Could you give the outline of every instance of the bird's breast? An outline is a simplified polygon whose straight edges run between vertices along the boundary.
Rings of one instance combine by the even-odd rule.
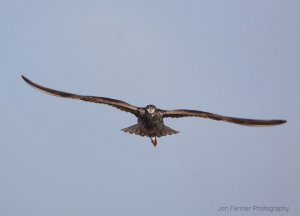
[[[152,116],[148,115],[150,116],[144,116],[138,119],[138,124],[139,124],[141,129],[146,132],[150,132],[155,131],[160,128],[163,124],[163,119],[158,116]]]

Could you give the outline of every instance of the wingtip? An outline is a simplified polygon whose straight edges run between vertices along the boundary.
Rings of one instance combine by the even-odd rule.
[[[272,120],[274,121],[270,123],[270,126],[274,126],[284,124],[288,121],[284,120]]]
[[[279,124],[282,124],[287,123],[287,120],[279,120]]]
[[[23,75],[21,75],[22,79],[26,82],[28,83],[30,81]]]

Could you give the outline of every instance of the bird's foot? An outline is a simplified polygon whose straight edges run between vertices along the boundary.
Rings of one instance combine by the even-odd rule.
[[[157,144],[157,141],[156,137],[150,137],[151,141],[154,146],[155,148]]]

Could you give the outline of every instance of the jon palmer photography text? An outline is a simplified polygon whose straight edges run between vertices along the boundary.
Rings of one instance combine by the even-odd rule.
[[[228,205],[218,206],[218,212],[259,212],[279,213],[288,212],[290,208],[291,207],[283,205],[281,206],[266,206],[256,205],[242,206]]]

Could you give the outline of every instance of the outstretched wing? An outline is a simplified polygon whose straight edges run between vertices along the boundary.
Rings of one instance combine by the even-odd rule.
[[[135,115],[138,115],[138,107],[129,104],[123,101],[118,100],[109,98],[92,96],[87,96],[74,94],[60,91],[44,87],[37,84],[31,81],[24,76],[22,74],[22,77],[26,83],[39,90],[48,94],[55,96],[67,98],[82,100],[84,101],[97,103],[104,104],[111,106],[126,112],[129,112]]]
[[[181,109],[179,110],[167,110],[163,111],[163,117],[170,117],[174,118],[185,117],[198,117],[207,118],[215,120],[219,120],[238,124],[242,125],[253,126],[269,126],[282,124],[286,122],[285,120],[263,120],[249,119],[239,118],[224,116],[207,112],[192,110]]]

